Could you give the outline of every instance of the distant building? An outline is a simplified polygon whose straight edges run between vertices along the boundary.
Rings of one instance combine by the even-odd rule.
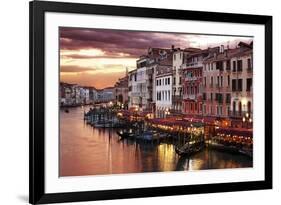
[[[104,103],[108,102],[113,101],[115,100],[114,91],[114,87],[108,87],[100,90],[98,90],[97,97],[97,102],[100,103]]]
[[[139,97],[137,91],[137,71],[136,69],[131,71],[128,74],[128,104],[129,108],[135,107],[139,105]]]
[[[122,78],[119,79],[114,86],[114,88],[115,102],[120,105],[127,106],[128,104],[128,89],[129,91],[128,84],[128,70],[126,70],[126,76]]]

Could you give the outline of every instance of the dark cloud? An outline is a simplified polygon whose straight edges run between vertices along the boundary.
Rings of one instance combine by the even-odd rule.
[[[172,44],[178,47],[187,47],[190,45],[186,40],[184,35],[167,33],[146,32],[126,31],[112,30],[98,29],[64,28],[60,28],[60,45],[61,49],[73,50],[80,49],[88,49],[92,48],[99,49],[103,50],[106,54],[105,56],[114,56],[118,53],[124,53],[132,57],[137,57],[143,54],[149,47],[153,47],[170,48]],[[71,57],[77,57],[76,55]]]
[[[95,69],[88,67],[84,67],[69,65],[61,65],[60,68],[60,72],[76,72],[78,73],[83,72],[92,71]]]
[[[117,59],[126,58],[133,58],[133,56],[125,56],[115,55],[107,54],[99,56],[84,55],[76,54],[71,54],[69,55],[63,55],[64,58],[77,59],[93,59],[108,58],[119,58]]]

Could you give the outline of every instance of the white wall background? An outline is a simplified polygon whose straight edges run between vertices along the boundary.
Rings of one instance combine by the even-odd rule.
[[[28,29],[28,0],[21,0],[7,1],[1,1],[1,9],[0,55],[0,86],[1,90],[0,105],[0,160],[1,164],[0,179],[0,204],[27,204],[28,198],[28,97],[28,55],[29,38]],[[273,15],[273,28],[274,58],[273,62],[274,74],[273,78],[274,96],[274,189],[265,191],[256,191],[229,193],[207,194],[183,196],[163,197],[93,202],[79,203],[80,204],[112,204],[116,205],[145,204],[214,204],[218,205],[223,204],[235,205],[239,204],[277,204],[281,198],[279,192],[281,187],[280,176],[280,143],[279,116],[281,116],[280,107],[276,107],[280,102],[280,95],[277,88],[281,86],[279,78],[281,74],[281,65],[280,60],[281,46],[280,42],[281,30],[281,19],[280,6],[276,0],[256,1],[235,0],[231,3],[224,0],[199,0],[195,1],[173,0],[156,0],[152,1],[134,0],[71,0],[74,2],[81,2],[101,4],[164,8],[177,9],[211,11]]]

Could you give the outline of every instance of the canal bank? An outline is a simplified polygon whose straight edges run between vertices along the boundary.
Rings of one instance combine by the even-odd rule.
[[[73,176],[96,175],[131,173],[169,171],[184,170],[197,170],[212,169],[235,168],[252,167],[252,159],[242,155],[229,153],[207,148],[189,157],[180,157],[175,152],[175,144],[172,142],[163,142],[159,144],[154,144],[143,142],[137,142],[127,139],[121,141],[115,129],[109,128],[94,128],[86,124],[83,119],[84,110],[90,109],[87,107],[76,107],[74,108],[69,108],[69,114],[61,110],[60,115],[60,176]]]

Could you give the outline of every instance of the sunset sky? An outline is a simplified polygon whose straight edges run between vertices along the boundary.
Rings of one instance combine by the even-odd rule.
[[[214,36],[206,35],[183,34],[152,32],[125,31],[115,30],[73,28],[60,28],[60,77],[62,82],[75,83],[86,86],[94,86],[97,88],[102,88],[114,85],[117,80],[125,75],[126,67],[130,70],[134,69],[136,66],[136,60],[141,55],[146,54],[148,47],[171,48],[171,45],[182,48],[192,47],[205,48],[223,44],[226,46],[228,43],[232,48],[238,41],[250,42],[252,38],[240,37]]]

